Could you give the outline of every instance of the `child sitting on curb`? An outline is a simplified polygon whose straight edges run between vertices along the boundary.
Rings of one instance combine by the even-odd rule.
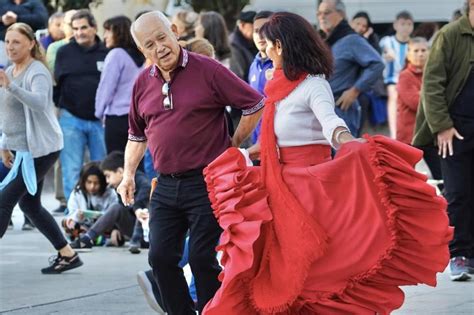
[[[143,231],[141,227],[141,223],[136,219],[136,215],[142,216],[148,212],[142,210],[148,208],[150,187],[149,181],[143,172],[137,171],[135,177],[136,188],[134,196],[134,205],[128,207],[124,206],[121,200],[109,207],[105,214],[101,216],[87,232],[70,245],[74,248],[80,250],[92,248],[93,244],[92,240],[99,235],[115,228],[120,231],[121,237],[130,238],[129,252],[136,254],[140,252],[140,247],[146,246],[143,241]],[[117,151],[113,151],[101,162],[101,168],[104,173],[107,182],[112,188],[117,188],[123,177],[124,156],[123,152]],[[123,238],[121,241],[118,245],[123,242]]]
[[[78,182],[68,201],[68,207],[69,215],[62,220],[62,225],[67,236],[73,241],[82,233],[87,232],[89,229],[106,210],[112,205],[118,203],[118,198],[116,192],[107,186],[106,179],[97,162],[91,162],[83,166]]]

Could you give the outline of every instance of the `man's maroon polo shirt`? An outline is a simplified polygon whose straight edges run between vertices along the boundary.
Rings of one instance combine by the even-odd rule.
[[[165,81],[157,67],[153,65],[142,72],[136,81],[134,86],[129,118],[129,141],[148,141],[148,146],[152,155],[155,170],[164,174],[179,173],[206,166],[231,145],[231,139],[229,135],[224,114],[225,106],[229,106],[243,110],[243,115],[250,115],[263,108],[263,97],[243,81],[215,60],[203,56],[188,52],[182,48],[180,55],[179,66],[171,74],[171,79],[169,83],[174,109],[165,111],[163,103],[162,87]]]

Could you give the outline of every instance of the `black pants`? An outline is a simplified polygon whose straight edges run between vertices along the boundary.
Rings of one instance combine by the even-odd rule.
[[[444,195],[448,202],[448,211],[451,225],[455,228],[454,233],[454,237],[450,245],[450,249],[451,257],[462,256],[470,258],[474,258],[474,138],[461,141],[453,139],[454,155],[441,160],[441,165],[444,181],[445,191]]]
[[[438,147],[433,146],[435,145],[432,145],[428,146],[418,146],[417,148],[423,151],[423,158],[429,169],[431,173],[433,179],[438,180],[439,180],[443,179],[442,174],[441,165],[441,161],[440,163],[441,158],[438,154]],[[438,187],[440,191],[444,191],[444,184],[439,184]]]
[[[136,218],[133,211],[130,207],[126,207],[120,204],[113,205],[91,226],[90,230],[92,230],[96,236],[100,235],[107,231],[111,231],[115,227],[117,227],[123,235],[131,238],[134,231],[134,229]]]
[[[196,283],[198,302],[198,311],[201,312],[206,304],[214,295],[221,285],[217,278],[221,270],[216,257],[215,247],[222,232],[213,214],[203,176],[199,175],[178,179],[162,175],[154,192],[150,204],[150,241],[149,262],[153,270],[154,277],[158,284],[165,309],[169,315],[195,315],[193,302],[189,294],[188,287],[182,269],[179,265],[183,252],[183,246],[186,235],[189,228],[189,263]]]
[[[359,128],[357,132],[357,137],[359,137],[362,135],[362,131],[364,127],[365,123],[368,119],[369,115],[369,111],[371,103],[371,101],[369,97],[366,93],[361,93],[358,98],[359,103],[361,107],[361,119]]]
[[[105,119],[105,139],[107,154],[111,153],[113,151],[119,151],[124,152],[128,138],[128,115],[118,116],[111,116],[107,115]]]
[[[107,115],[105,121],[105,139],[107,154],[109,154],[114,151],[124,152],[126,145],[128,141],[128,126],[129,128],[128,119],[128,115],[118,116],[113,116]],[[138,169],[144,171],[144,165],[143,160],[139,163]]]
[[[52,243],[56,250],[62,249],[68,244],[55,220],[52,216],[41,204],[41,195],[43,186],[44,178],[47,173],[52,167],[59,156],[59,152],[55,152],[48,155],[34,159],[37,181],[37,193],[32,197],[28,192],[23,180],[21,168],[18,173],[17,177],[2,190],[0,192],[0,237],[3,237],[8,226],[15,205],[19,203],[20,208],[28,217],[43,235]]]

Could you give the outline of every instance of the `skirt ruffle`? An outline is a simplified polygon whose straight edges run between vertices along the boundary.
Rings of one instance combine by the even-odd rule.
[[[375,238],[367,238],[367,242],[378,239],[374,244],[363,244],[375,254],[375,259],[365,261],[363,256],[354,266],[353,273],[349,270],[341,283],[335,286],[307,282],[308,291],[304,289],[292,305],[271,313],[258,307],[252,295],[255,285],[252,281],[257,273],[263,253],[273,254],[264,248],[265,229],[271,228],[272,216],[268,195],[261,183],[259,167],[246,167],[244,158],[236,148],[230,148],[206,168],[204,172],[214,213],[223,231],[217,251],[222,251],[223,272],[219,275],[222,286],[206,307],[204,314],[356,314],[371,313],[388,314],[402,305],[404,297],[399,286],[423,283],[436,286],[436,274],[444,270],[449,260],[448,244],[452,237],[452,230],[448,225],[445,199],[437,196],[434,188],[426,183],[427,177],[414,171],[414,166],[422,157],[421,151],[382,136],[366,137],[367,143],[351,142],[343,145],[334,160],[318,165],[314,168],[305,168],[298,174],[309,174],[286,183],[301,186],[301,194],[310,194],[317,204],[316,211],[337,210],[328,208],[335,206],[334,200],[345,199],[344,191],[352,187],[345,187],[349,181],[365,189],[363,199],[371,205],[352,212],[344,209],[350,216],[359,211],[374,211],[359,215],[380,218],[371,222],[340,225],[340,233],[356,233],[362,229],[372,229]],[[322,265],[315,261],[312,274],[326,273],[325,277],[331,280],[331,268],[324,268],[339,261],[325,261]],[[347,242],[347,246],[357,256],[358,244]],[[339,176],[350,176],[344,180],[338,181]],[[338,233],[331,236],[335,243]],[[318,220],[324,220],[324,216],[318,216]],[[337,213],[344,217],[345,212]],[[281,291],[286,288],[274,288]],[[352,210],[358,205],[354,203]]]

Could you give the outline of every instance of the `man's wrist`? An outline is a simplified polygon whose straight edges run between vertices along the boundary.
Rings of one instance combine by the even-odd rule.
[[[360,92],[360,91],[357,87],[353,86],[351,89],[352,92],[358,96],[359,96]]]
[[[126,166],[123,171],[123,175],[124,179],[126,177],[134,177],[136,172],[136,169],[133,169],[133,167],[130,167]]]
[[[238,147],[236,148],[240,147],[241,141],[240,142],[237,138],[236,140],[236,137],[233,137],[231,143],[232,141],[231,145],[234,147]]]
[[[134,179],[135,175],[136,174],[129,172],[131,173],[124,172],[123,177],[122,181],[123,180],[129,180]]]

